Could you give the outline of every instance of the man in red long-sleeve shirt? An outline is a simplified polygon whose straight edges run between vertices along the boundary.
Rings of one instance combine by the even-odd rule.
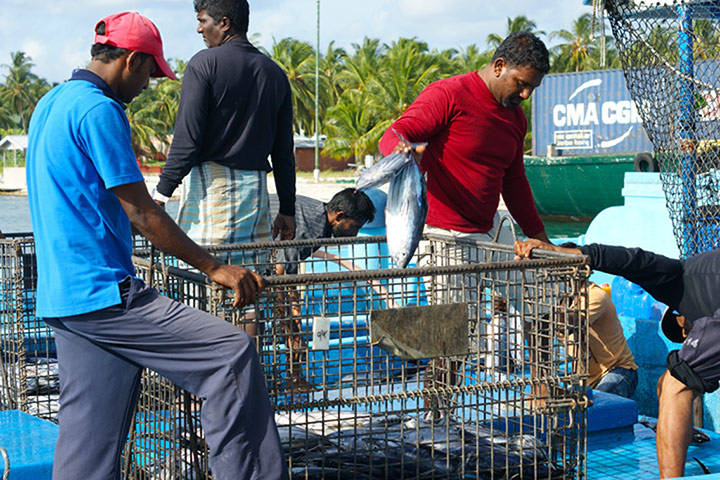
[[[548,53],[544,43],[530,32],[511,34],[497,49],[489,65],[479,71],[451,77],[430,84],[386,132],[380,142],[380,150],[385,154],[410,148],[397,135],[411,142],[428,142],[415,153],[421,155],[421,169],[427,173],[428,225],[464,236],[476,237],[483,240],[492,239],[497,221],[497,209],[501,193],[511,214],[528,237],[547,241],[545,229],[536,209],[523,164],[524,139],[528,123],[519,104],[531,95],[549,69]]]
[[[512,34],[501,43],[489,64],[482,70],[452,77],[430,84],[386,132],[380,142],[380,150],[386,155],[392,152],[408,152],[410,147],[404,140],[411,142],[427,142],[426,147],[418,147],[415,152],[423,172],[427,174],[428,211],[426,233],[438,233],[477,240],[492,241],[499,226],[498,206],[501,193],[511,214],[528,237],[549,242],[544,226],[536,210],[523,165],[524,139],[528,123],[520,106],[540,84],[549,67],[549,54],[543,42],[530,32]],[[485,366],[489,369],[511,369],[522,364],[525,334],[524,327],[515,314],[514,321],[495,325],[487,332],[480,333],[490,342],[479,346],[484,352],[492,349],[491,331],[508,339],[501,360]],[[478,260],[472,249],[460,248],[442,252],[434,261],[436,265],[473,262]],[[461,286],[451,282],[447,285],[451,301],[477,302],[473,280]],[[499,297],[507,297],[512,306],[524,293],[516,287],[506,288],[502,285],[518,285],[518,279],[505,278],[493,293]],[[498,236],[501,243],[512,244],[514,239],[506,227]],[[429,378],[430,384],[438,378]]]

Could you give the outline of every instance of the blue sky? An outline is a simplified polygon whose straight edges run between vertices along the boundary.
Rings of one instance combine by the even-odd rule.
[[[352,43],[360,43],[366,35],[388,43],[400,37],[416,37],[428,43],[431,48],[464,48],[474,43],[484,50],[487,36],[492,33],[505,34],[508,17],[524,15],[535,21],[539,29],[549,32],[560,29],[569,29],[573,20],[593,9],[582,4],[581,0],[379,0],[321,0],[321,51],[325,49],[329,41],[334,40],[337,46],[350,48]],[[10,52],[23,51],[32,57],[35,73],[51,81],[61,81],[67,78],[73,68],[84,66],[88,62],[94,22],[109,14],[127,10],[137,11],[151,18],[159,28],[163,37],[166,57],[187,60],[204,46],[201,37],[195,33],[196,24],[192,0],[2,0],[0,20],[0,64],[10,63]],[[251,0],[250,34],[259,33],[259,43],[269,49],[274,39],[290,37],[315,43],[316,0]],[[7,75],[7,67],[0,69],[0,79]]]

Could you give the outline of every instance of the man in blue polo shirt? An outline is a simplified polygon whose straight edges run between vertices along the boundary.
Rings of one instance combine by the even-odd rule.
[[[147,86],[150,76],[175,78],[163,57],[161,37],[154,24],[137,13],[121,13],[104,18],[97,24],[89,69],[75,71],[69,81],[53,89],[39,101],[30,123],[27,168],[28,192],[38,261],[37,316],[43,318],[54,330],[60,369],[60,430],[55,455],[53,479],[120,479],[120,457],[133,414],[143,367],[152,369],[205,400],[201,416],[211,454],[210,463],[215,479],[260,478],[287,478],[287,471],[255,345],[245,333],[224,321],[161,296],[137,278],[131,261],[131,224],[157,246],[205,272],[212,280],[235,290],[235,306],[251,305],[262,288],[263,278],[242,267],[223,265],[190,240],[149,196],[131,148],[129,123],[122,109]]]

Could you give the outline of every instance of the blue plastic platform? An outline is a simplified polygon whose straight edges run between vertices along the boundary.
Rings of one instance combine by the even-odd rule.
[[[614,431],[591,435],[588,439],[587,476],[588,480],[615,480],[619,478],[638,480],[658,479],[659,475],[656,453],[655,431],[641,424],[637,423],[634,427],[629,441],[619,440]],[[707,430],[703,430],[712,440],[698,445],[691,445],[688,450],[685,470],[686,478],[703,474],[702,479],[720,479],[720,435]],[[704,475],[700,466],[692,458],[698,458],[714,475]]]
[[[15,410],[0,411],[0,446],[6,450],[10,461],[9,480],[50,480],[52,475],[53,456],[59,429],[58,425],[52,423]],[[0,474],[6,474],[4,463],[0,457]]]

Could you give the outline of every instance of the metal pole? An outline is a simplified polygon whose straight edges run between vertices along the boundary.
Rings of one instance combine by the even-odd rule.
[[[320,129],[319,120],[319,66],[320,56],[319,52],[320,48],[320,0],[316,0],[317,14],[316,19],[316,54],[315,77],[315,157],[314,172],[313,172],[315,181],[318,181],[320,173],[319,166],[319,127]]]
[[[681,257],[686,258],[702,251],[699,241],[697,227],[696,178],[697,170],[696,159],[695,104],[694,86],[692,81],[693,75],[693,28],[692,9],[687,5],[678,5],[678,14],[680,18],[679,45],[679,68],[684,77],[681,81],[680,92],[680,116],[678,124],[680,143],[683,212],[682,229],[682,246]]]
[[[683,205],[682,247],[681,256],[685,258],[709,249],[704,245],[702,232],[705,226],[697,221],[703,217],[698,210],[696,195],[696,179],[697,173],[696,150],[697,145],[695,103],[695,92],[692,80],[694,76],[693,59],[693,13],[691,7],[687,5],[680,5],[677,10],[680,19],[679,44],[679,67],[684,76],[680,89],[680,130],[681,170]],[[693,422],[696,427],[703,427],[703,397],[701,396],[693,400]]]

